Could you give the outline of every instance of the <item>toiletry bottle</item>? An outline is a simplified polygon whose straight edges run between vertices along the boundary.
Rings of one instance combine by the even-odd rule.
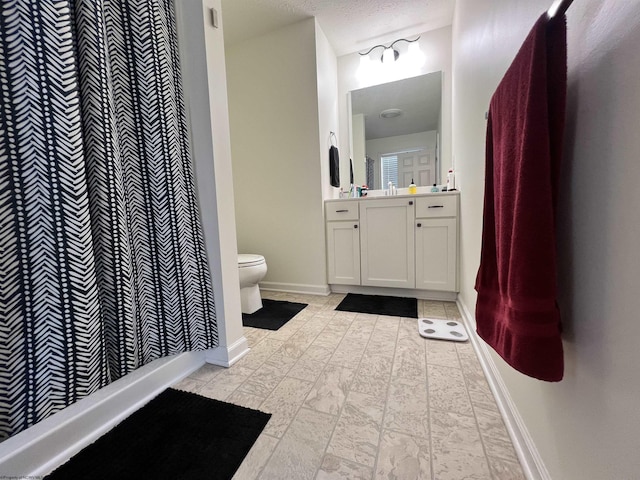
[[[434,183],[431,189],[431,193],[432,192],[434,193],[439,192],[439,190],[437,186],[438,185]]]
[[[412,177],[411,183],[408,188],[408,193],[411,194],[416,194],[417,192],[417,187],[414,182],[413,178]]]
[[[455,174],[453,169],[449,169],[448,171],[447,178],[447,191],[456,190],[455,181]]]

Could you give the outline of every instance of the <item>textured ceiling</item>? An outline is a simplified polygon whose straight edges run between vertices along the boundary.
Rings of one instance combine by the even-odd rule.
[[[337,55],[338,56],[366,49],[377,43],[386,43],[396,39],[451,25],[455,0],[253,0],[222,0],[222,9],[225,44],[230,45],[260,35],[306,18],[315,16]]]

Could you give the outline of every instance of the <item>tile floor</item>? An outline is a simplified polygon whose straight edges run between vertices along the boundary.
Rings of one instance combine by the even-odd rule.
[[[456,343],[425,339],[419,336],[415,319],[334,311],[345,295],[333,294],[327,297],[285,294],[265,291],[263,297],[308,303],[307,307],[277,332],[244,327],[252,351],[229,369],[206,365],[179,383],[175,387],[273,414],[271,419],[233,479],[418,479],[451,480],[474,479],[517,480],[525,478],[491,392],[470,343]],[[419,301],[419,316],[461,319],[455,303]]]

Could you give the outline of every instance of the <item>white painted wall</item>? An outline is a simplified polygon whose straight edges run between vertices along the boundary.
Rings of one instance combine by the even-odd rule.
[[[226,51],[234,187],[235,203],[238,249],[242,253],[264,254],[269,270],[262,285],[267,288],[326,293],[328,289],[326,278],[321,159],[328,155],[328,150],[320,152],[319,134],[320,130],[316,65],[316,21],[311,18],[235,45]],[[323,130],[331,123],[330,107],[323,115]]]
[[[554,384],[537,381],[516,372],[498,357],[492,356],[552,479],[565,480],[638,478],[640,467],[640,408],[640,379],[637,341],[640,336],[640,322],[636,321],[640,307],[640,256],[636,253],[640,230],[637,208],[640,203],[640,191],[636,186],[640,173],[640,136],[636,135],[640,117],[640,98],[637,81],[640,73],[640,2],[623,0],[576,0],[568,11],[569,88],[562,189],[559,206],[559,303],[563,318],[566,371],[564,381]],[[454,19],[453,152],[461,188],[461,302],[473,312],[476,296],[473,287],[479,260],[482,219],[485,129],[484,115],[494,90],[535,20],[552,2],[533,0],[458,0]]]
[[[176,4],[176,8],[186,104],[191,136],[197,193],[200,206],[204,237],[214,290],[220,347],[207,353],[207,361],[227,366],[249,350],[242,329],[235,229],[235,216],[233,205],[228,201],[233,195],[230,145],[222,19],[219,28],[214,28],[209,21],[209,9],[214,8],[221,12],[221,0],[183,0]]]
[[[415,76],[438,71],[443,71],[443,78],[442,93],[443,97],[442,114],[443,131],[442,144],[442,168],[445,173],[451,165],[451,115],[452,69],[451,40],[452,30],[451,26],[420,34],[419,45],[426,57],[425,63],[420,69],[408,76]],[[407,74],[383,79],[378,78],[368,79],[359,79],[356,74],[360,63],[360,56],[357,51],[353,53],[338,57],[338,102],[340,129],[339,139],[341,164],[341,184],[349,185],[349,168],[348,163],[350,152],[349,147],[350,139],[347,95],[350,91],[378,84],[407,78]]]
[[[315,25],[316,59],[317,90],[320,157],[320,166],[322,193],[322,199],[333,198],[334,192],[340,189],[330,185],[329,148],[331,147],[330,132],[334,132],[337,136],[338,127],[337,58],[327,38],[316,20]]]

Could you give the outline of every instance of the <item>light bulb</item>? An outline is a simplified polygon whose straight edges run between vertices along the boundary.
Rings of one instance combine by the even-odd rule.
[[[373,64],[370,59],[369,55],[360,55],[360,62],[359,67],[357,71],[357,77],[364,81],[370,76],[373,68]]]
[[[413,67],[420,67],[424,65],[426,59],[419,46],[418,41],[409,44],[407,54],[411,63]]]
[[[390,47],[386,48],[385,48],[383,55],[382,62],[386,65],[390,65],[394,63],[395,59],[395,51]]]

